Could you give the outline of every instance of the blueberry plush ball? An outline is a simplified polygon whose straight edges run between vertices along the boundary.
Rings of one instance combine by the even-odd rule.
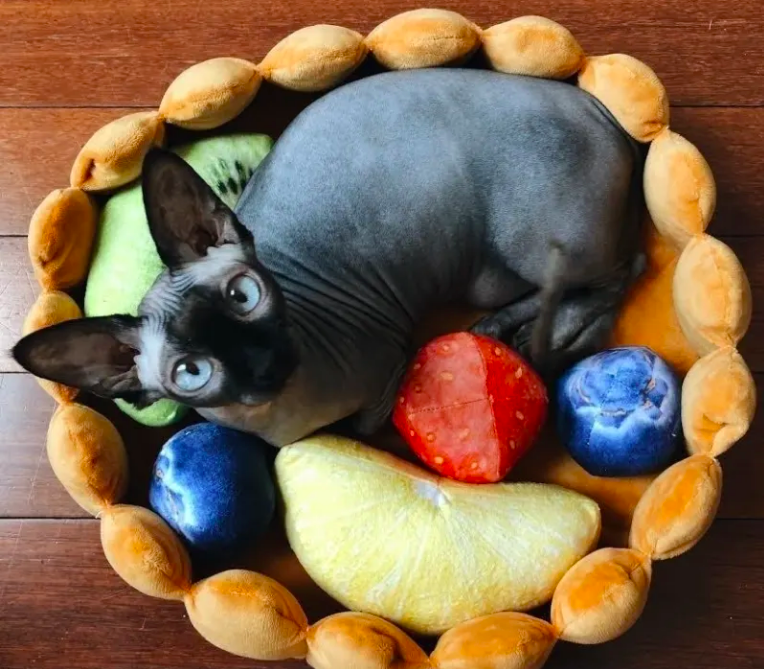
[[[275,493],[268,466],[267,452],[270,447],[256,437],[208,423],[203,423],[186,428],[175,435],[163,446],[155,464],[149,494],[150,506],[195,549],[204,554],[228,554],[249,544],[267,529],[274,513]]]
[[[635,476],[658,471],[670,463],[674,455],[680,430],[681,406],[680,383],[670,367],[649,349],[642,347],[624,347],[601,352],[578,363],[565,373],[557,384],[557,424],[559,434],[572,457],[590,474],[600,476]]]

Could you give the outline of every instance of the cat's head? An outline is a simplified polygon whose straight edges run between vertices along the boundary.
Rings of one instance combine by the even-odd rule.
[[[165,150],[153,149],[144,159],[143,194],[150,230],[160,257],[167,267],[143,299],[137,317],[122,315],[67,321],[26,335],[13,348],[13,358],[31,374],[110,398],[122,398],[142,408],[164,397],[197,407],[212,407],[235,403],[258,404],[269,401],[281,391],[296,366],[296,357],[285,321],[284,299],[275,280],[257,260],[256,246],[251,234],[197,173],[179,157]]]

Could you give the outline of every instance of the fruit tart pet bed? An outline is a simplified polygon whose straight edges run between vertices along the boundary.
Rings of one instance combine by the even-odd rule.
[[[162,519],[146,509],[119,503],[127,485],[127,456],[121,437],[108,418],[76,402],[75,390],[42,380],[41,385],[59,402],[48,433],[48,453],[54,472],[78,504],[101,520],[101,539],[107,559],[123,579],[146,595],[182,601],[195,628],[210,642],[234,654],[264,660],[303,658],[316,669],[405,667],[539,669],[559,641],[595,645],[618,637],[636,621],[646,603],[654,561],[676,557],[691,548],[711,525],[720,499],[722,470],[717,459],[747,432],[755,409],[753,377],[735,347],[747,329],[751,312],[750,290],[740,263],[728,247],[704,232],[714,212],[715,186],[709,167],[695,146],[669,128],[669,107],[665,89],[649,67],[626,55],[587,56],[567,29],[542,17],[521,17],[484,30],[454,12],[427,9],[394,16],[365,36],[341,27],[321,25],[299,30],[275,46],[259,64],[232,58],[218,58],[192,66],[171,83],[157,111],[129,114],[97,131],[76,157],[69,188],[52,192],[35,212],[30,226],[29,251],[42,292],[25,322],[25,333],[82,315],[79,305],[64,292],[86,280],[99,217],[93,193],[112,191],[137,179],[148,148],[163,143],[167,123],[196,131],[217,128],[237,116],[252,102],[262,81],[296,91],[318,92],[337,86],[370,55],[389,70],[457,65],[481,50],[489,67],[505,73],[571,81],[599,100],[633,138],[649,146],[644,171],[644,192],[652,223],[647,229],[648,268],[629,295],[613,334],[613,345],[646,345],[684,375],[680,404],[687,456],[656,477],[607,479],[590,476],[556,446],[534,448],[513,472],[520,479],[558,484],[563,487],[468,486],[444,481],[376,450],[334,437],[310,438],[281,450],[277,467],[281,495],[290,500],[287,527],[300,522],[299,507],[308,515],[321,512],[321,500],[298,482],[303,463],[337,483],[334,495],[351,494],[338,483],[363,471],[374,482],[385,475],[400,504],[418,504],[404,493],[415,485],[427,491],[428,505],[419,519],[434,533],[443,521],[437,504],[446,490],[462,506],[450,516],[480,523],[490,514],[463,511],[479,500],[489,510],[499,497],[505,509],[534,509],[551,542],[561,518],[579,531],[564,541],[548,575],[530,570],[527,580],[542,579],[533,597],[490,600],[487,612],[467,602],[455,602],[454,615],[435,621],[419,616],[397,615],[393,606],[382,606],[382,617],[363,612],[341,612],[310,624],[297,599],[276,581],[254,572],[232,569],[195,583],[185,546]],[[600,521],[598,508],[630,529],[623,546],[595,549]],[[392,619],[417,632],[442,634],[429,657]],[[551,598],[550,622],[521,611]],[[345,502],[359,504],[363,493],[359,486]],[[448,546],[448,528],[431,545]],[[495,584],[506,587],[506,574],[496,574]],[[488,594],[480,578],[476,599]],[[354,547],[343,547],[352,560]]]

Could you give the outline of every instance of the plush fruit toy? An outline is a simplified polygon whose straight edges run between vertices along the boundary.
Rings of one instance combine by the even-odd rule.
[[[156,461],[150,489],[150,504],[192,547],[205,554],[225,554],[247,546],[267,528],[274,514],[275,492],[269,471],[267,451],[271,448],[256,437],[208,423],[189,426],[175,435],[164,445]]]
[[[275,467],[289,543],[303,567],[319,587],[349,609],[379,615],[420,634],[439,634],[461,622],[493,612],[530,610],[547,602],[563,574],[594,547],[601,531],[600,511],[596,503],[584,496],[554,485],[523,483],[501,483],[490,485],[466,485],[444,479],[417,466],[357,442],[321,434],[279,449]],[[414,669],[414,662],[338,661],[331,669],[372,668]],[[439,668],[521,667],[517,662],[472,662],[473,656],[461,662],[438,664]],[[394,647],[386,652],[397,660]]]
[[[548,402],[545,386],[533,369],[513,350],[491,338],[465,333],[456,333],[435,339],[419,351],[403,383],[393,415],[393,422],[419,458],[430,467],[444,476],[471,483],[499,482],[533,444],[545,420]]]
[[[557,404],[557,423],[559,435],[574,459],[593,476],[635,476],[660,470],[669,464],[676,451],[681,412],[681,388],[676,375],[662,359],[646,347],[624,347],[601,352],[575,365],[559,380]]]

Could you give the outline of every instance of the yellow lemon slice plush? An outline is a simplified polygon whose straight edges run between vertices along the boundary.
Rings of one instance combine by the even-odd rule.
[[[525,483],[470,485],[443,479],[390,455],[346,439],[318,435],[281,449],[276,461],[277,478],[284,502],[288,540],[299,560],[318,585],[349,609],[379,615],[418,633],[437,634],[474,617],[505,610],[518,611],[531,609],[549,600],[557,583],[569,568],[593,548],[600,534],[600,511],[591,499],[556,486]]]

